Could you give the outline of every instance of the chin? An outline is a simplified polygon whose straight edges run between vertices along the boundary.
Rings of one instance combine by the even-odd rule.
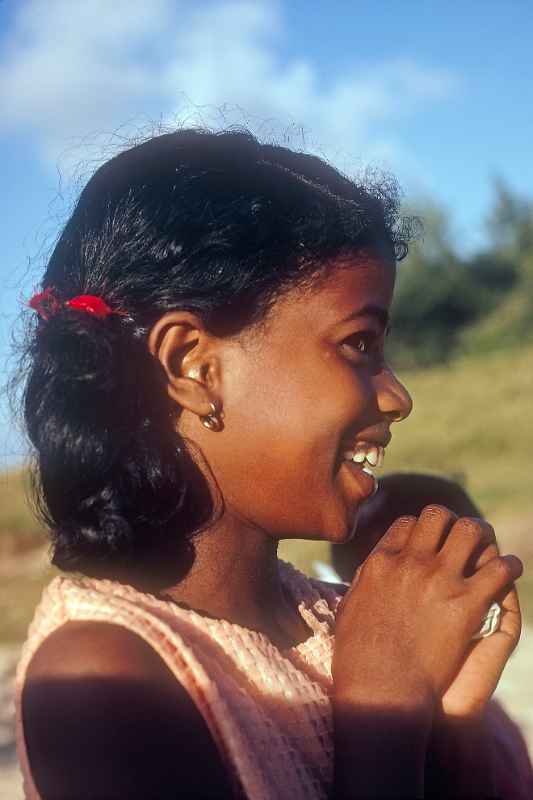
[[[348,518],[345,518],[340,524],[338,523],[335,527],[331,526],[321,538],[326,541],[332,544],[343,544],[352,540],[356,533],[359,514],[359,505],[355,509],[351,509]]]

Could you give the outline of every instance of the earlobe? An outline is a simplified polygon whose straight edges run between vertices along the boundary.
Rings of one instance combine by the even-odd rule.
[[[161,363],[167,378],[167,390],[170,397],[181,407],[201,417],[212,416],[213,406],[218,409],[216,378],[218,372],[216,355],[212,347],[212,338],[206,330],[200,318],[190,312],[177,311],[166,314],[155,323],[148,336],[148,346],[151,353]]]

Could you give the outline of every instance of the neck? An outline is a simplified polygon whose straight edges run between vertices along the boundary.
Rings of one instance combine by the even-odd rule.
[[[165,587],[162,593],[165,597],[216,618],[221,618],[268,635],[271,639],[284,645],[305,639],[309,633],[300,617],[289,604],[280,579],[277,553],[278,541],[252,526],[231,524],[223,517],[218,523],[194,537],[194,560],[186,576],[176,585]]]

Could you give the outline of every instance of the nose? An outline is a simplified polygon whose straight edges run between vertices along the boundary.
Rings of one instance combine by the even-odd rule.
[[[411,396],[405,387],[397,378],[393,372],[389,367],[384,367],[375,378],[376,393],[378,406],[381,412],[392,422],[404,420],[412,411],[413,404]]]

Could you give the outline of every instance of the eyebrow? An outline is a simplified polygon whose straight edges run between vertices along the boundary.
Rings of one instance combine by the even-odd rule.
[[[384,328],[388,328],[390,317],[388,311],[383,307],[371,304],[368,304],[350,314],[341,321],[345,322],[365,316],[373,316],[377,318],[379,322]]]

